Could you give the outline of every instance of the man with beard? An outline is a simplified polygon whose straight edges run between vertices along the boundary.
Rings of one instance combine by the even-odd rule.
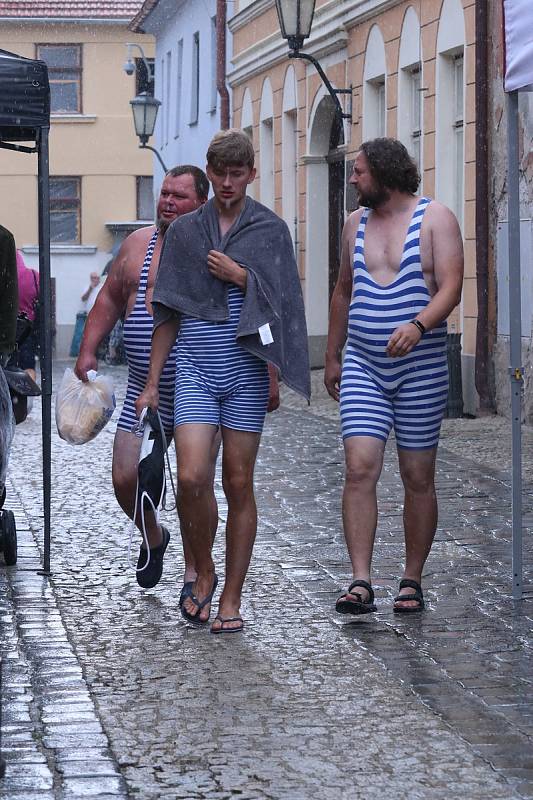
[[[399,591],[394,603],[394,612],[419,612],[425,607],[421,585],[422,570],[431,548],[437,524],[437,504],[434,482],[436,452],[447,393],[446,319],[460,300],[463,274],[463,254],[461,232],[454,214],[440,203],[415,195],[420,182],[417,167],[402,144],[394,139],[382,138],[363,143],[355,159],[351,181],[359,196],[360,208],[350,215],[344,227],[340,273],[332,298],[324,383],[330,395],[339,402],[346,466],[343,506],[344,531],[353,571],[353,581],[335,605],[338,613],[359,614],[376,611],[371,580],[371,564],[377,521],[376,485],[382,469],[385,443],[393,426],[395,431],[400,473],[404,487],[404,525],[406,560]],[[345,342],[346,350],[342,367],[341,358]]]
[[[114,490],[121,508],[132,520],[135,507],[138,463],[142,436],[138,430],[134,404],[137,397],[144,389],[148,371],[153,321],[151,302],[164,237],[170,224],[181,215],[194,211],[207,201],[209,186],[205,173],[196,166],[181,165],[166,173],[158,199],[156,224],[133,232],[124,240],[112,265],[108,276],[87,319],[74,372],[83,381],[87,381],[87,372],[92,369],[97,370],[97,348],[120,318],[124,318],[124,344],[128,366],[128,381],[126,397],[118,423],[114,442],[112,472]],[[151,588],[157,584],[162,574],[163,556],[169,541],[169,532],[158,524],[153,514],[146,511],[145,526],[150,552],[148,560],[146,548],[141,546],[137,568],[137,581],[142,588]],[[168,442],[172,439],[174,427],[174,397],[176,362],[176,350],[173,346],[163,368],[159,385],[160,399],[159,412]],[[185,584],[181,603],[196,577],[193,559],[185,543]],[[210,533],[214,537],[218,516],[214,494],[209,505]],[[136,522],[138,529],[143,530],[138,511]],[[215,447],[213,462],[217,459]]]

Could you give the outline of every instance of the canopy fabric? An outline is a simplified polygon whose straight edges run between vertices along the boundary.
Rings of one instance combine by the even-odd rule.
[[[504,83],[506,92],[514,91],[533,87],[533,0],[503,0],[504,15],[505,59],[505,79]]]
[[[48,75],[46,64],[42,61],[29,59],[0,49],[0,139],[4,141],[23,141],[34,140],[38,137],[37,130],[49,126],[50,104],[50,97]]]

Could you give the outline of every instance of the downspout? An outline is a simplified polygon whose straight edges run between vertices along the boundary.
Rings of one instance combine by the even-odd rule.
[[[220,123],[221,129],[225,130],[230,127],[230,105],[229,94],[226,83],[226,0],[217,0],[216,13],[216,39],[217,53],[216,72],[217,90],[220,97]]]
[[[479,411],[484,412],[493,411],[494,407],[490,390],[489,373],[489,192],[488,157],[488,0],[477,0],[475,7],[476,39],[475,70],[475,100],[476,120],[475,127],[476,149],[476,276],[478,309],[476,335],[475,384],[479,397]]]

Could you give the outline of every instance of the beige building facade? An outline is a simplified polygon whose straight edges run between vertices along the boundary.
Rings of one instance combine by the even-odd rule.
[[[460,334],[462,346],[462,375],[464,410],[474,414],[478,405],[474,378],[477,315],[475,201],[475,0],[317,0],[311,35],[302,49],[317,58],[335,88],[351,88],[351,95],[339,95],[345,111],[353,114],[340,132],[336,130],[334,105],[314,66],[302,60],[288,58],[288,44],[281,38],[274,0],[241,0],[229,24],[233,39],[232,69],[227,79],[232,89],[233,124],[247,131],[254,141],[258,172],[253,195],[285,219],[293,235],[304,292],[313,366],[322,366],[327,332],[329,303],[338,268],[340,232],[346,215],[356,206],[348,181],[353,159],[361,142],[379,135],[400,138],[418,162],[422,177],[421,194],[441,200],[456,213],[462,229],[465,247],[465,276],[462,302],[448,320],[449,334]]]
[[[141,42],[147,57],[152,55],[153,42],[150,37],[135,35],[126,28],[141,2],[104,3],[87,2],[82,19],[67,1],[57,3],[58,17],[39,16],[40,3],[36,2],[17,12],[15,3],[2,4],[14,7],[14,15],[0,17],[0,48],[31,58],[42,58],[48,62],[52,93],[50,141],[51,233],[51,270],[55,288],[56,356],[67,356],[81,294],[87,286],[91,271],[101,273],[110,259],[113,248],[124,233],[138,226],[138,219],[153,219],[152,158],[151,153],[138,149],[129,102],[136,94],[136,74],[129,76],[122,70],[127,54],[126,42]],[[38,263],[37,182],[37,157],[0,150],[0,220],[11,230],[28,266],[36,267]]]

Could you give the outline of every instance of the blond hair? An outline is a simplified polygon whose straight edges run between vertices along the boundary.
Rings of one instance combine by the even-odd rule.
[[[241,130],[237,129],[220,130],[212,139],[208,148],[207,155],[207,161],[208,165],[216,169],[232,166],[246,166],[253,170],[254,165],[255,155],[253,145],[248,135]]]

